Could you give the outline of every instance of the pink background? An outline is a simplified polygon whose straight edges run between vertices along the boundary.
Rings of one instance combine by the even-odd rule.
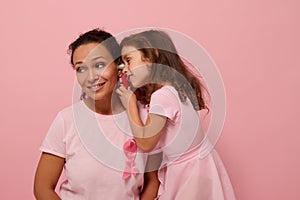
[[[66,52],[67,46],[80,33],[99,26],[115,34],[134,28],[149,26],[169,28],[186,34],[193,38],[207,50],[217,65],[223,77],[227,94],[227,115],[224,130],[216,147],[226,166],[239,200],[265,200],[300,199],[300,144],[299,118],[300,112],[300,83],[299,79],[300,67],[299,45],[300,47],[299,10],[300,6],[298,0],[280,0],[216,1],[189,0],[179,1],[146,1],[136,0],[115,2],[111,1],[82,1],[26,0],[2,0],[0,8],[0,43],[1,69],[0,88],[1,94],[0,131],[1,135],[0,146],[0,174],[1,180],[0,199],[33,199],[32,190],[34,173],[40,153],[38,149],[47,130],[57,112],[72,102],[72,91],[74,80],[74,74],[69,64],[69,58]]]

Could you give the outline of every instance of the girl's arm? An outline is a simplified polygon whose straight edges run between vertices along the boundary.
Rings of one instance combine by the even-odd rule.
[[[160,184],[158,179],[157,172],[158,171],[154,171],[150,172],[146,172],[144,175],[144,184],[143,191],[142,191],[140,199],[143,200],[152,200],[156,198],[157,196],[158,189]]]
[[[156,198],[157,197],[158,189],[160,184],[157,173],[160,166],[162,157],[162,153],[160,152],[161,153],[150,155],[148,157],[144,177],[144,185],[143,190],[141,194],[141,200],[152,200]]]
[[[65,159],[61,157],[56,156],[52,154],[46,153],[43,152],[39,161],[35,176],[34,183],[34,195],[37,200],[61,200],[61,199],[57,194],[55,191],[56,186],[62,171],[65,163]]]
[[[131,129],[137,143],[140,149],[145,152],[150,152],[156,145],[162,133],[163,133],[167,118],[164,116],[153,114],[149,114],[145,123],[145,125],[142,121],[139,114],[139,110],[137,104],[137,100],[135,94],[131,90],[127,89],[122,85],[117,90],[117,92],[120,96],[121,101],[124,107],[126,108],[129,118]]]

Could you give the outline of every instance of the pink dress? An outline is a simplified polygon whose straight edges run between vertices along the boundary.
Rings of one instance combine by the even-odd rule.
[[[45,152],[64,158],[66,161],[64,168],[65,174],[65,178],[60,187],[59,195],[64,200],[81,200],[86,199],[90,200],[109,199],[115,199],[138,200],[143,183],[143,177],[145,161],[146,158],[141,153],[133,154],[130,152],[124,152],[123,148],[124,144],[131,145],[128,141],[131,141],[132,137],[126,112],[110,116],[97,114],[92,111],[82,102],[78,102],[72,106],[65,109],[58,113],[45,138],[40,149]]]
[[[162,165],[158,172],[160,183],[159,193],[157,199],[162,200],[235,200],[235,195],[231,183],[224,166],[216,151],[212,150],[207,156],[201,156],[203,152],[210,144],[204,139],[204,134],[202,130],[198,113],[194,109],[188,98],[186,102],[181,102],[175,89],[170,86],[165,86],[152,94],[149,108],[149,112],[167,117],[167,124],[165,128],[165,132],[162,136],[157,146],[163,153]]]

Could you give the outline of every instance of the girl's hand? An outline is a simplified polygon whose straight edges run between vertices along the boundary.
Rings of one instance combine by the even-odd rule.
[[[121,84],[119,88],[116,91],[116,92],[119,96],[122,104],[127,111],[130,106],[131,105],[136,106],[137,101],[136,96],[133,91],[132,92],[129,86],[127,90],[123,84]]]

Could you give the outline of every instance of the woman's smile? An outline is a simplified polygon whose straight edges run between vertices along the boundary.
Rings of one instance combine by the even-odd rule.
[[[74,52],[73,61],[75,64],[76,74],[78,82],[81,86],[86,95],[94,100],[107,99],[105,100],[109,101],[115,85],[117,81],[117,76],[118,72],[116,63],[114,63],[111,55],[107,49],[103,45],[96,43],[90,43],[79,46]]]
[[[99,83],[88,86],[86,87],[92,92],[97,92],[101,90],[104,86],[106,82],[101,82],[103,83]]]

